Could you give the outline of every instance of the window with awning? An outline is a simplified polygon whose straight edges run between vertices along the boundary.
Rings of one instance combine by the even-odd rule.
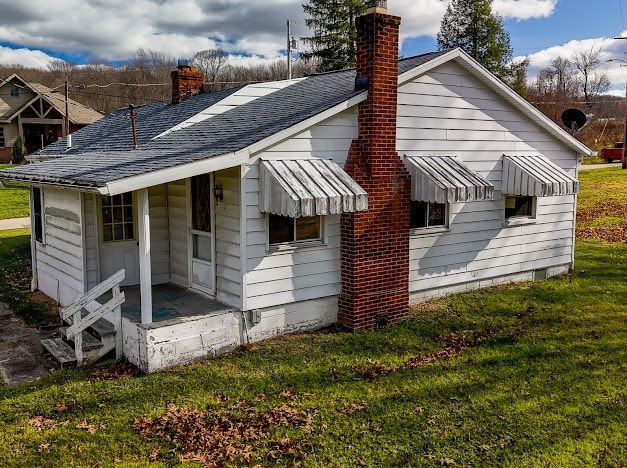
[[[570,175],[542,154],[517,156],[504,155],[503,160],[502,185],[502,193],[506,195],[543,197],[572,195],[579,192],[579,181]]]
[[[411,200],[436,203],[453,203],[494,199],[494,186],[483,177],[453,156],[419,156],[405,155],[405,162],[411,176]]]
[[[340,166],[331,161],[317,158],[302,159],[261,160],[259,167],[259,211],[295,218],[336,214],[347,212],[368,210],[368,195]]]

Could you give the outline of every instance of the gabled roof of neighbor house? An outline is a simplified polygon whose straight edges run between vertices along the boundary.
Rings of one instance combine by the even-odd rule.
[[[16,74],[13,74],[0,83],[0,88],[9,85],[19,80],[21,87],[30,91],[34,94],[33,98],[18,109],[7,109],[3,115],[0,115],[0,120],[5,121],[11,121],[24,110],[27,108],[40,96],[62,115],[65,115],[65,98],[63,93],[56,93],[50,88],[39,83],[28,83]],[[68,100],[68,111],[70,122],[77,125],[87,125],[95,122],[102,118],[102,114],[70,98]]]
[[[72,186],[107,194],[116,194],[249,162],[249,156],[292,136],[325,119],[357,104],[366,98],[366,91],[355,91],[355,69],[348,69],[295,80],[256,85],[268,89],[252,97],[247,95],[249,87],[239,88],[191,97],[178,104],[159,102],[137,108],[137,118],[139,149],[134,149],[130,118],[126,109],[118,111],[72,134],[73,147],[66,151],[64,140],[50,145],[35,156],[53,159],[0,172],[0,177],[25,180],[34,183]],[[399,85],[451,60],[455,60],[505,99],[578,153],[588,154],[590,150],[561,129],[462,51],[457,49],[452,51],[436,52],[399,60]]]

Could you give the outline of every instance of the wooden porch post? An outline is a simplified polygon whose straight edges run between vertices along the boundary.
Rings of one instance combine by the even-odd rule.
[[[141,324],[152,324],[152,301],[151,278],[151,260],[150,229],[149,204],[148,189],[137,190],[138,222],[139,254],[140,280],[141,312]]]

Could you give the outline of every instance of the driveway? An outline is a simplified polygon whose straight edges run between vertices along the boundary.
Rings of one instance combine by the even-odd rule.
[[[616,161],[616,162],[609,163],[593,164],[585,164],[587,165],[581,164],[579,165],[579,169],[580,171],[584,170],[588,170],[595,169],[612,167],[621,166],[621,162],[620,161]]]

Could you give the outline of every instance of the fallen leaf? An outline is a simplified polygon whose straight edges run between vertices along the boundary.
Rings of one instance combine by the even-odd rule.
[[[449,458],[441,458],[440,461],[441,466],[454,466],[455,464],[454,460]]]

